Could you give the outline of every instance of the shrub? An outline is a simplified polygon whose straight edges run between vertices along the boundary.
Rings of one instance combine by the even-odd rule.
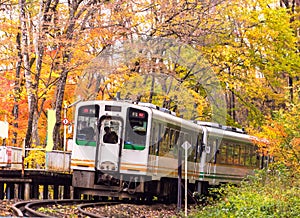
[[[228,185],[228,184],[217,189],[210,190],[212,191],[210,192],[219,193],[217,201],[211,201],[207,206],[197,207],[190,215],[190,217],[219,217],[217,218],[226,217],[275,217],[285,218],[294,217],[300,217],[299,210],[300,212],[300,186],[299,175],[295,175],[286,167],[280,164],[273,164],[269,170],[264,170],[256,171],[255,176],[250,176],[238,186]]]

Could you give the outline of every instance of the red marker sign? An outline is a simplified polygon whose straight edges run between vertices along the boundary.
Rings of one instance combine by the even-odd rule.
[[[62,121],[62,122],[64,125],[68,125],[70,123],[68,119],[66,118],[65,117]]]

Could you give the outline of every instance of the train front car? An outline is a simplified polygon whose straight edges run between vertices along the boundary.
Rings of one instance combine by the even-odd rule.
[[[133,194],[138,195],[144,193],[143,186],[147,170],[148,148],[149,139],[147,137],[150,124],[148,120],[152,110],[134,104],[130,104],[122,101],[95,101],[91,102],[78,103],[77,107],[76,118],[75,147],[72,154],[73,185],[76,195],[85,194],[101,196],[129,197]],[[83,121],[92,120],[91,117],[95,118],[92,123],[93,131],[90,127],[86,134],[80,130]],[[88,138],[87,135],[94,131],[94,138]]]
[[[149,137],[148,129],[150,128],[150,124],[149,120],[151,115],[151,110],[148,108],[144,108],[134,104],[129,104],[121,101],[119,102],[114,102],[113,106],[108,103],[104,106],[104,110],[99,120],[99,124],[98,128],[99,136],[98,144],[96,154],[96,169],[95,184],[103,190],[109,191],[109,195],[121,197],[132,197],[132,195],[138,196],[144,194],[144,184],[147,171],[147,166]]]

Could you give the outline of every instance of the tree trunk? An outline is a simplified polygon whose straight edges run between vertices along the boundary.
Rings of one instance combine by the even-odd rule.
[[[18,59],[16,67],[16,77],[14,85],[14,104],[13,111],[14,121],[13,125],[14,127],[12,143],[15,147],[17,144],[17,142],[18,134],[16,129],[18,128],[19,107],[20,93],[20,78],[22,62],[21,40],[21,34],[19,33],[18,32],[16,40],[18,55]]]
[[[25,81],[26,79],[25,85],[27,90],[28,100],[28,105],[29,113],[27,130],[25,138],[25,147],[30,147],[31,145],[32,129],[33,115],[35,108],[35,97],[33,93],[32,86],[32,80],[30,68],[29,52],[28,47],[29,47],[28,42],[27,24],[26,21],[27,19],[25,9],[26,11],[26,2],[25,0],[21,0],[19,1],[20,13],[21,35],[21,46],[23,59],[24,67]]]
[[[68,72],[65,68],[61,75],[59,84],[57,85],[56,96],[55,108],[56,112],[56,121],[53,132],[54,150],[57,150],[62,148],[62,140],[60,130],[62,117],[61,115],[62,111],[63,101],[66,83],[67,79]]]

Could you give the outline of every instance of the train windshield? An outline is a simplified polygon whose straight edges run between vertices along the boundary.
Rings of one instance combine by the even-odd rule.
[[[81,145],[85,145],[96,146],[96,132],[95,132],[97,124],[97,120],[99,116],[99,105],[84,105],[86,106],[81,106],[78,110],[78,115],[76,125],[76,144]]]
[[[126,129],[124,145],[124,149],[139,150],[144,150],[146,145],[146,141],[148,122],[148,113],[144,111],[137,109],[133,108],[129,108],[128,110],[126,124]]]

